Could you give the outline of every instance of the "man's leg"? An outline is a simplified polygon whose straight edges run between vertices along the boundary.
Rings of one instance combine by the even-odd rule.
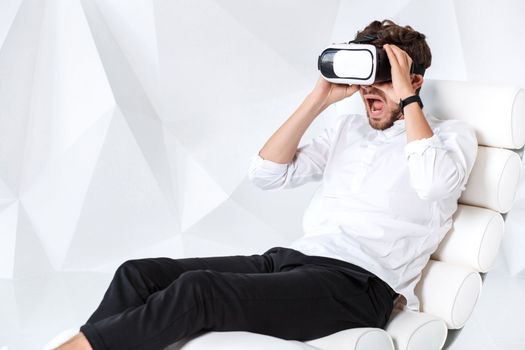
[[[152,258],[129,260],[119,266],[99,306],[85,323],[92,323],[122,312],[128,308],[143,305],[150,295],[167,287],[183,273],[188,271],[209,269],[214,271],[249,273],[258,273],[271,272],[272,266],[271,259],[266,255],[256,255],[244,256],[245,255],[174,259],[168,258]]]
[[[119,266],[99,306],[90,317],[86,323],[92,323],[121,312],[129,308],[143,305],[151,294],[164,288],[174,281],[184,272],[202,269],[213,269],[219,271],[227,271],[248,273],[267,272],[273,272],[274,263],[269,254],[273,254],[279,250],[275,247],[266,251],[263,255],[255,254],[248,256],[244,255],[188,258],[175,259],[167,258],[151,258],[128,260]],[[82,331],[60,346],[59,349],[92,349]]]
[[[128,308],[122,312],[95,322],[85,324],[81,329],[94,349],[161,349],[185,337],[202,330],[215,330],[220,331],[241,330],[270,335],[286,339],[307,340],[321,337],[343,329],[355,327],[382,327],[387,313],[381,305],[393,304],[391,299],[384,304],[375,304],[370,293],[371,286],[361,280],[329,267],[306,264],[286,271],[273,273],[245,273],[223,272],[206,269],[185,272],[165,288],[150,295],[143,305]],[[390,295],[383,293],[384,297],[390,299]]]

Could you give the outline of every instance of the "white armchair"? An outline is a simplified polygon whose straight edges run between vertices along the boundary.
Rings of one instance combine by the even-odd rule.
[[[440,118],[461,119],[471,124],[475,129],[479,144],[478,155],[465,190],[460,198],[452,229],[448,232],[423,271],[422,277],[416,288],[416,293],[420,299],[421,312],[408,311],[396,306],[384,330],[376,328],[357,328],[344,330],[321,338],[304,342],[285,340],[266,335],[242,331],[218,332],[202,332],[172,344],[165,350],[259,350],[352,350],[437,350],[443,347],[450,331],[462,328],[469,318],[475,306],[481,291],[482,281],[481,274],[490,270],[497,254],[504,229],[504,216],[512,207],[521,169],[521,157],[525,140],[525,90],[518,88],[462,82],[427,80],[422,92],[425,109]]]
[[[385,330],[374,328],[360,328],[344,330],[325,337],[305,342],[284,340],[265,335],[241,331],[229,332],[207,332],[198,334],[171,345],[169,350],[242,349],[261,349],[284,350],[315,349],[332,350],[351,349],[362,350],[371,349],[424,350],[441,349],[445,343],[449,330],[462,328],[469,318],[481,293],[482,279],[480,274],[488,271],[494,262],[504,230],[504,216],[512,207],[521,169],[521,156],[525,142],[525,91],[519,88],[466,82],[427,80],[421,92],[426,111],[430,111],[439,118],[460,119],[470,123],[475,129],[479,145],[478,156],[465,190],[459,200],[459,207],[454,216],[454,224],[425,268],[416,290],[421,303],[421,313],[403,310],[399,306],[394,310]]]

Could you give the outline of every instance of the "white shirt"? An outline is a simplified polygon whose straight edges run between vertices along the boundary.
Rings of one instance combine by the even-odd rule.
[[[452,225],[452,216],[457,208],[457,201],[464,189],[477,155],[477,141],[474,130],[466,123],[456,120],[440,120],[430,115],[425,116],[434,133],[433,137],[407,142],[405,120],[397,120],[392,127],[382,131],[371,128],[365,115],[350,114],[340,116],[334,126],[325,128],[323,132],[298,149],[292,161],[286,165],[263,159],[258,153],[252,157],[248,172],[248,176],[252,183],[264,190],[277,190],[293,188],[310,181],[321,181],[304,214],[303,221],[304,235],[287,246],[305,254],[335,258],[357,265],[375,274],[406,299],[405,309],[420,311],[419,298],[414,294],[414,289],[428,260]]]

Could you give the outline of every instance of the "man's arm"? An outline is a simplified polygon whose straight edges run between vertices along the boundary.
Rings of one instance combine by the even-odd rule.
[[[309,94],[290,117],[275,132],[264,145],[259,154],[263,159],[272,161],[276,163],[286,164],[291,162],[296,152],[299,143],[302,137],[315,118],[327,107],[323,105],[321,101],[311,94]]]
[[[301,104],[279,129],[272,135],[259,152],[259,154],[263,159],[270,160],[277,163],[287,164],[291,162],[297,150],[297,147],[302,137],[315,118],[330,105],[333,103],[350,96],[357,91],[358,86],[353,86],[337,84],[332,84],[319,76],[317,83],[312,92],[308,94]]]
[[[418,103],[412,103],[404,108],[405,123],[407,131],[407,143],[404,150],[409,170],[411,187],[415,189],[421,199],[436,200],[453,196],[458,196],[464,190],[477,155],[477,139],[474,131],[465,123],[457,121],[448,121],[441,123],[439,135],[434,133],[430,127]],[[408,95],[401,98],[405,98],[412,95]]]
[[[458,120],[449,120],[441,122],[435,130],[439,131],[431,137],[412,141],[405,146],[405,155],[408,164],[411,185],[422,199],[431,200],[437,200],[453,196],[459,196],[464,189],[469,177],[477,156],[478,144],[474,130],[466,123]]]
[[[417,89],[423,84],[423,79],[421,75],[410,76],[410,69],[412,60],[408,54],[395,45],[384,44],[384,48],[388,56],[392,69],[392,79],[393,87],[399,99],[404,99],[415,94]],[[424,138],[429,138],[433,136],[433,132],[426,119],[421,108],[418,103],[412,103],[407,105],[404,109],[403,115],[405,120],[407,139],[407,143]]]
[[[319,135],[303,146],[298,148],[298,144],[307,129],[315,118],[331,104],[342,99],[350,96],[357,91],[358,87],[354,86],[335,84],[330,83],[319,76],[316,86],[284,124],[273,134],[263,147],[252,159],[248,172],[248,177],[250,181],[263,190],[276,190],[296,187],[306,182],[319,180],[322,176],[331,144],[334,128],[327,128]]]
[[[407,105],[404,109],[404,116],[406,129],[407,139],[407,143],[425,138],[431,138],[434,134],[427,121],[425,117],[421,108],[418,103],[412,103]],[[412,94],[401,97],[401,99],[414,95],[416,93],[412,93]]]
[[[422,199],[437,200],[451,196],[458,196],[464,188],[474,164],[477,153],[477,139],[474,131],[467,125],[458,121],[444,123],[439,135],[435,135],[428,123],[419,104],[411,103],[404,108],[404,116],[407,133],[407,143],[405,147],[405,154],[408,164],[411,185]],[[423,80],[422,76],[410,77],[410,68],[412,61],[408,54],[395,45],[384,45],[392,68],[393,87],[399,99],[404,99],[415,94],[416,89],[421,87]]]

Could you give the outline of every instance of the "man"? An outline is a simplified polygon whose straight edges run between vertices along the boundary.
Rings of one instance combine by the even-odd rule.
[[[157,258],[125,261],[118,269],[100,305],[75,337],[59,349],[161,349],[178,340],[201,331],[241,330],[270,335],[285,339],[310,340],[352,327],[385,327],[398,296],[405,298],[406,309],[419,310],[419,303],[413,291],[430,256],[451,226],[451,217],[457,208],[457,200],[464,188],[476,157],[477,141],[473,130],[460,121],[442,121],[424,114],[419,103],[409,103],[401,111],[398,102],[418,93],[423,84],[423,76],[409,73],[412,60],[426,68],[430,67],[431,55],[423,34],[389,21],[374,21],[357,35],[356,39],[369,35],[377,36],[373,44],[386,50],[391,65],[392,81],[368,86],[331,84],[320,77],[312,91],[294,113],[272,136],[253,158],[249,171],[249,179],[261,189],[274,190],[296,187],[310,181],[323,180],[304,215],[305,235],[286,247],[273,247],[262,254],[182,259]],[[298,148],[299,141],[313,120],[330,105],[359,92],[366,106],[367,116],[346,115],[339,118],[337,123],[307,144]]]

